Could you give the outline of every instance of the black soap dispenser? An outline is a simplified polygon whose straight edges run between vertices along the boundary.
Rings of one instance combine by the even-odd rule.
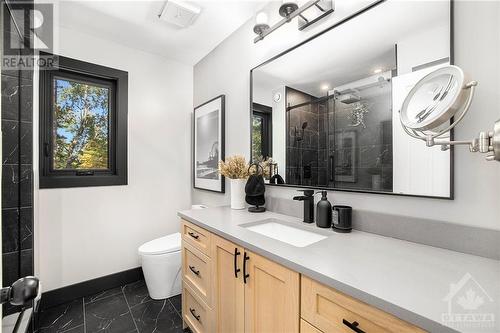
[[[317,203],[316,218],[316,223],[318,227],[323,228],[330,228],[332,223],[332,206],[330,202],[328,201],[327,196],[327,191],[320,191],[322,192],[317,192],[322,194],[322,196],[321,200]]]

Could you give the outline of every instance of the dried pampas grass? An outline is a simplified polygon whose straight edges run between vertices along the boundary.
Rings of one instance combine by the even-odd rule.
[[[219,161],[219,173],[225,177],[231,179],[247,179],[249,175],[248,170],[248,165],[246,161],[244,156],[239,155],[231,156],[227,158],[226,157],[226,161]]]

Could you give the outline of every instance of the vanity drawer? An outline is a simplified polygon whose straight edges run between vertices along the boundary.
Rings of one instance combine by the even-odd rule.
[[[195,225],[184,220],[182,220],[182,236],[185,241],[199,250],[205,255],[210,256],[210,252],[211,234],[207,231]]]
[[[306,321],[302,319],[300,321],[300,333],[323,333],[317,329]]]
[[[209,305],[211,305],[211,259],[195,248],[184,242],[182,256],[183,263],[182,261],[183,277],[184,281],[189,284],[196,293]]]
[[[397,333],[424,332],[423,330],[382,311],[316,282],[302,275],[301,282],[301,317],[303,318],[323,332],[338,332],[351,333],[356,332],[355,327],[365,332],[374,333]]]
[[[211,309],[199,298],[196,295],[188,285],[184,283],[183,294],[183,319],[185,323],[189,326],[194,333],[211,333],[212,331]]]

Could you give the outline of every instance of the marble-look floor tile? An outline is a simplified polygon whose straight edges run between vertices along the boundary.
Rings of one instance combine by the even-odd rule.
[[[134,320],[140,333],[166,333],[183,332],[181,318],[172,304],[166,299],[164,300],[152,300],[148,302],[137,305],[131,309]]]
[[[117,295],[122,293],[122,287],[118,287],[112,289],[106,290],[98,293],[91,296],[86,296],[84,299],[85,304],[91,303],[102,299],[111,296]]]
[[[118,295],[107,297],[85,305],[86,333],[104,332],[109,333],[121,333],[134,332],[136,328],[128,307],[127,303],[123,294],[118,294]]]
[[[40,316],[39,333],[59,333],[83,325],[83,299],[77,299],[77,300],[64,304],[44,310],[41,312]]]
[[[180,294],[175,296],[174,296],[170,298],[169,299],[172,304],[180,315],[181,315],[182,309],[182,295]]]
[[[128,303],[130,307],[140,304],[145,303],[151,300],[146,286],[145,281],[142,280],[123,286],[123,291],[126,297]]]

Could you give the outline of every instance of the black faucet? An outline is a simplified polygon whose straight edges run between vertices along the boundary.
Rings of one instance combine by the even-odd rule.
[[[304,218],[303,222],[308,223],[313,223],[314,221],[314,190],[298,190],[304,193],[305,194],[301,196],[297,196],[293,197],[293,200],[302,201],[304,201]]]

